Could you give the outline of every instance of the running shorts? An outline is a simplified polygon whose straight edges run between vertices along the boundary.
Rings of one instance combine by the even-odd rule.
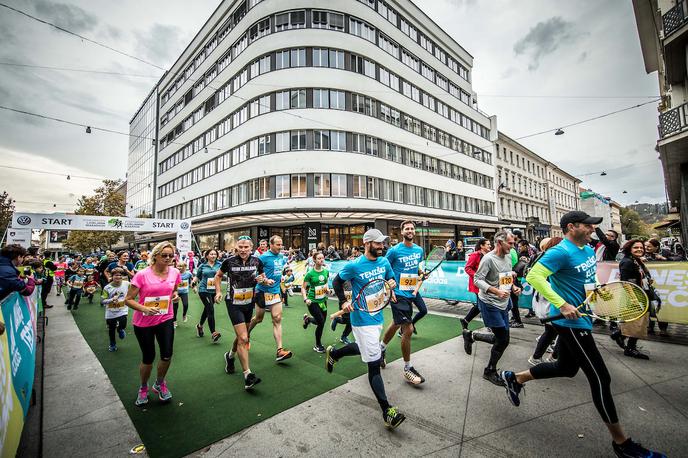
[[[382,355],[380,343],[380,338],[383,327],[382,325],[372,325],[368,326],[353,326],[352,329],[355,339],[359,349],[362,361],[366,363],[373,362],[379,360]]]
[[[248,325],[252,319],[254,308],[254,304],[242,305],[233,305],[231,301],[225,301],[230,320],[233,326],[235,326],[243,323],[244,324]]]
[[[394,325],[398,325],[408,324],[412,323],[412,306],[413,302],[412,298],[397,296],[397,303],[390,303],[391,307]]]
[[[136,336],[142,352],[142,363],[147,365],[152,364],[156,356],[155,345],[156,339],[159,346],[161,360],[169,361],[172,357],[173,351],[174,329],[173,320],[170,319],[154,326],[148,326],[144,327],[134,326],[134,332]]]
[[[494,306],[483,301],[478,298],[477,303],[481,313],[483,322],[486,327],[491,328],[500,327],[509,329],[509,323],[508,312],[511,308],[511,302],[509,301],[505,310],[502,310]]]

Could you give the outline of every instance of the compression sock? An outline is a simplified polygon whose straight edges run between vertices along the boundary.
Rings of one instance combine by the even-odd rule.
[[[371,388],[384,414],[390,406],[389,402],[387,400],[382,377],[380,371],[380,360],[368,363],[368,377]]]

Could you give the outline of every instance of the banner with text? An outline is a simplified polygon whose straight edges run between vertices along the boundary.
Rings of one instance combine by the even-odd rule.
[[[28,411],[32,393],[35,367],[37,299],[39,292],[38,287],[31,296],[27,297],[22,296],[15,292],[4,299],[0,304],[1,310],[0,319],[5,325],[5,331],[0,337],[0,457],[15,457],[20,440],[25,417]]]
[[[25,248],[29,248],[31,245],[31,240],[32,232],[30,228],[21,228],[17,229],[13,228],[7,228],[7,244],[17,244]]]
[[[94,216],[59,213],[47,214],[23,213],[14,213],[12,219],[12,228],[29,228],[36,229],[69,230],[114,231],[145,232],[187,232],[191,230],[191,222],[187,220],[179,220],[152,218],[132,218],[113,216]]]

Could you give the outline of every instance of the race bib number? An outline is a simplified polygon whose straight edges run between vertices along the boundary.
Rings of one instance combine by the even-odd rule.
[[[509,272],[505,273],[499,273],[499,290],[510,292],[512,289],[514,282],[513,276],[513,272]]]
[[[320,286],[315,286],[314,291],[314,299],[316,300],[320,300],[325,298],[327,294],[328,290],[328,289],[327,285],[322,285]]]
[[[401,273],[399,281],[399,289],[402,291],[413,291],[417,285],[420,277],[416,274],[408,273]]]
[[[96,291],[96,287],[92,286],[90,286],[86,288],[86,291],[90,294],[94,293]]]
[[[86,269],[85,271],[86,275],[92,275],[94,271],[94,269]]]
[[[117,309],[122,307],[126,304],[121,300],[123,298],[120,296],[117,297],[113,298],[113,300],[109,303],[107,307],[111,309]]]
[[[168,312],[169,304],[169,297],[156,296],[158,297],[146,297],[144,300],[144,305],[148,307],[157,307],[159,310],[159,314],[165,314]]]
[[[369,311],[373,311],[379,309],[383,303],[385,298],[384,290],[381,290],[373,294],[366,296],[366,305]]]
[[[266,292],[265,294],[264,292],[265,305],[268,306],[274,305],[281,302],[281,299],[280,294],[276,293],[275,294]]]
[[[189,285],[189,284],[188,280],[185,280],[181,282],[178,288],[181,289],[188,289]]]
[[[235,288],[233,292],[232,301],[233,305],[247,305],[251,303],[253,299],[254,292],[253,288]]]
[[[75,288],[82,288],[83,284],[83,281],[76,281],[76,280],[72,282],[72,286]]]
[[[207,281],[206,285],[206,289],[210,291],[214,291],[215,289],[215,278],[208,278]]]

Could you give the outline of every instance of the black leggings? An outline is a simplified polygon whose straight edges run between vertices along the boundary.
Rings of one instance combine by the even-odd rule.
[[[541,363],[531,368],[530,373],[536,379],[542,379],[560,377],[574,377],[581,368],[588,380],[592,394],[593,402],[604,422],[608,424],[618,423],[618,418],[610,388],[611,380],[610,375],[602,358],[597,348],[592,334],[589,330],[555,326],[557,332],[559,336],[559,356],[557,361],[552,363]]]
[[[157,325],[146,327],[142,327],[134,326],[134,331],[140,346],[142,353],[142,363],[148,365],[152,364],[156,356],[155,345],[156,339],[160,350],[160,359],[164,361],[172,360],[173,349],[174,333],[173,320],[167,320]]]
[[[510,341],[510,337],[509,328],[499,327],[493,327],[491,329],[495,337],[495,341],[492,347],[490,358],[488,363],[487,370],[492,371],[496,370],[496,367],[499,360],[508,346]]]
[[[44,281],[42,286],[41,293],[41,302],[44,308],[47,304],[47,299],[51,289],[53,282],[53,276],[47,276]]]
[[[473,305],[467,314],[464,318],[467,322],[469,322],[476,317],[481,313],[479,308],[477,305]]]
[[[204,309],[201,316],[199,325],[203,326],[207,318],[209,328],[211,333],[215,332],[214,300],[214,293],[200,292],[199,296],[204,306]]]
[[[125,329],[127,324],[127,314],[119,317],[105,319],[108,327],[108,330],[110,345],[115,345],[116,341],[115,342],[115,337],[117,328],[121,329]]]
[[[376,360],[378,361],[368,362],[368,377],[370,386],[382,410],[383,414],[385,414],[390,405],[386,397],[383,380],[381,374],[380,367],[381,359]],[[333,349],[329,354],[336,360],[346,356],[360,355],[360,351],[356,343],[350,343],[338,349]]]
[[[178,295],[182,303],[183,309],[183,317],[186,317],[188,310],[188,293],[178,293]],[[177,319],[177,308],[176,306],[174,310],[175,314],[175,322]]]
[[[555,339],[557,335],[556,329],[553,325],[549,324],[545,324],[545,328],[538,341],[535,350],[533,354],[533,358],[538,359],[542,358],[546,351],[548,347]]]
[[[415,324],[426,315],[427,315],[428,311],[427,306],[424,301],[420,294],[418,294],[412,299],[413,304],[417,307],[419,311],[413,316],[412,320],[412,324],[416,325]]]
[[[511,292],[511,302],[512,306],[511,311],[513,320],[517,323],[521,323],[520,311],[518,306],[518,302],[519,298],[515,293]]]
[[[310,302],[312,304],[308,305],[308,309],[311,315],[309,318],[309,322],[316,325],[315,336],[317,346],[322,346],[321,340],[325,323],[326,317],[326,311],[321,308],[319,304],[315,302]]]

